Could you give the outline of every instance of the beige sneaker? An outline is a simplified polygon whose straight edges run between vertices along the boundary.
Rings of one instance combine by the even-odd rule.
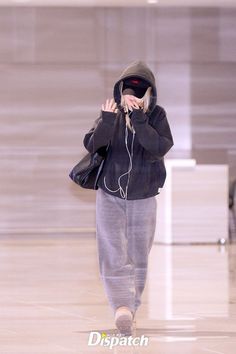
[[[133,315],[131,311],[130,311],[128,307],[122,306],[117,309],[115,313],[115,323],[117,328],[121,334],[121,335],[128,336],[132,335],[133,327]]]

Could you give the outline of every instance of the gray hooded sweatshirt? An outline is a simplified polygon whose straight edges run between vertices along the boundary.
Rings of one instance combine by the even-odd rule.
[[[142,199],[154,196],[159,193],[159,188],[163,187],[166,177],[166,171],[164,163],[164,157],[173,145],[173,139],[166,115],[165,111],[161,106],[157,104],[157,94],[155,80],[154,76],[150,69],[142,62],[138,61],[133,63],[125,69],[114,86],[114,98],[119,108],[117,113],[102,111],[99,118],[95,122],[93,128],[84,136],[84,146],[89,152],[102,151],[109,145],[106,158],[103,169],[98,181],[98,187],[112,195],[129,200]],[[120,85],[122,81],[133,77],[143,79],[152,86],[150,104],[146,113],[141,109],[134,109],[130,117],[135,134],[126,127],[125,114],[123,109],[120,105],[121,100]]]

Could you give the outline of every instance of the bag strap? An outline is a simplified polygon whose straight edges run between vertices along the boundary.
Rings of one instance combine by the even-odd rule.
[[[106,156],[105,156],[101,162],[101,163],[98,170],[95,181],[94,185],[94,189],[96,189],[98,179],[101,173],[105,160]],[[109,142],[106,148],[106,152],[108,151],[110,144],[110,142]]]

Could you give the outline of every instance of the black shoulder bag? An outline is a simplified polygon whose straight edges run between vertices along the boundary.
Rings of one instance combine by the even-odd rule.
[[[69,177],[77,184],[83,188],[98,190],[97,182],[102,170],[109,146],[98,149],[95,153],[89,153],[84,156],[73,168],[69,174]]]

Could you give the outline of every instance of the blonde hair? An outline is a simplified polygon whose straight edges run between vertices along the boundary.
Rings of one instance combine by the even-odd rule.
[[[120,84],[121,105],[123,107],[126,114],[125,117],[126,122],[126,126],[132,131],[133,131],[133,128],[131,124],[131,120],[128,113],[128,110],[125,104],[124,95],[122,94],[123,84],[123,80]],[[143,112],[146,113],[149,107],[151,96],[151,92],[152,88],[150,87],[149,86],[145,93],[143,97],[141,98],[140,98],[143,102]]]

